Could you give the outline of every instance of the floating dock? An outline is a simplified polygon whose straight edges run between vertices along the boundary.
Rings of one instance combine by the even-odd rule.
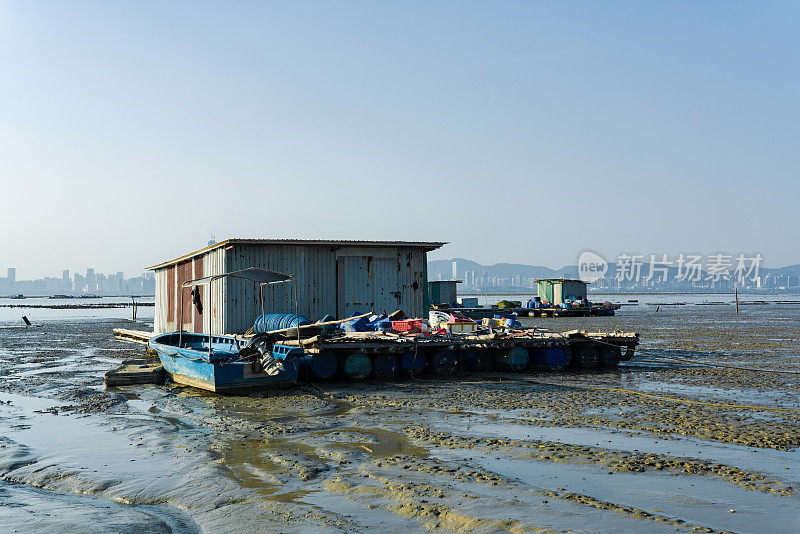
[[[616,310],[621,308],[621,304],[593,304],[590,306],[572,307],[566,308],[562,307],[518,308],[443,308],[439,310],[442,311],[460,314],[475,319],[490,318],[496,315],[504,315],[517,314],[518,317],[577,317],[600,316],[613,316]]]
[[[426,370],[435,375],[448,376],[459,370],[481,371],[495,368],[507,371],[523,371],[527,369],[548,369],[557,370],[569,367],[588,369],[616,367],[619,361],[631,360],[639,340],[638,333],[571,331],[560,333],[528,329],[509,333],[461,334],[450,337],[407,337],[399,334],[374,332],[352,333],[336,338],[324,339],[318,336],[304,340],[285,340],[280,343],[294,346],[301,345],[313,367],[314,358],[331,361],[336,360],[340,376],[351,378],[348,367],[368,367],[367,359],[372,362],[373,377],[420,374]],[[396,361],[396,370],[391,369],[395,366],[389,359]]]
[[[300,364],[300,378],[312,381],[332,379],[359,381],[370,379],[384,380],[400,376],[412,377],[427,374],[446,378],[460,371],[486,371],[494,369],[513,372],[532,370],[546,370],[615,368],[619,362],[631,360],[639,341],[639,333],[621,332],[594,332],[574,330],[559,333],[530,328],[509,330],[500,329],[487,332],[441,335],[402,334],[393,332],[348,332],[329,337],[318,335],[300,339],[282,339],[280,344],[302,348],[304,352]],[[114,333],[118,339],[130,342],[147,343],[153,333],[115,328]]]

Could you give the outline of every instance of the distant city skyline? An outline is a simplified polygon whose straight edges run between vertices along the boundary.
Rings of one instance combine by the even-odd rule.
[[[105,275],[90,267],[85,267],[82,274],[66,268],[58,275],[26,279],[25,273],[12,266],[0,267],[0,273],[5,272],[5,276],[0,278],[0,297],[20,294],[27,295],[46,295],[61,294],[74,295],[89,294],[122,295],[132,294],[151,295],[155,290],[153,272],[146,271],[126,279],[122,270]],[[459,287],[460,292],[499,290],[533,289],[535,278],[559,277],[579,278],[575,264],[549,267],[501,262],[483,266],[471,260],[457,258],[453,259],[428,259],[428,275],[430,281],[459,279],[463,282]],[[710,283],[703,277],[695,281],[675,282],[675,268],[671,267],[661,276],[651,280],[646,272],[626,280],[615,280],[616,264],[612,263],[608,275],[590,286],[595,290],[717,290],[732,289],[737,285],[740,289],[800,291],[800,263],[778,268],[765,267],[758,277],[749,280],[733,277]]]
[[[0,277],[0,297],[19,295],[42,295],[49,296],[57,294],[72,295],[98,294],[105,295],[152,295],[155,289],[153,273],[146,272],[139,276],[131,277],[126,279],[122,270],[107,275],[96,271],[92,268],[87,268],[83,274],[71,272],[67,269],[62,270],[59,276],[48,276],[31,279],[21,279],[15,267],[7,267],[5,271],[5,277]]]
[[[608,273],[602,278],[589,284],[589,290],[613,292],[622,291],[731,292],[736,288],[750,292],[800,292],[800,265],[792,265],[777,269],[764,268],[754,273],[737,273],[733,268],[728,272],[711,273],[704,270],[696,272],[696,276],[685,276],[682,280],[677,267],[673,266],[656,269],[656,275],[645,269],[635,275],[624,270],[622,265],[610,263]],[[428,263],[429,281],[444,280],[459,280],[458,291],[462,294],[473,292],[530,290],[536,287],[535,280],[539,278],[580,278],[577,265],[569,265],[556,268],[521,264],[499,263],[491,265],[482,265],[466,258],[457,258],[450,260],[433,260]]]

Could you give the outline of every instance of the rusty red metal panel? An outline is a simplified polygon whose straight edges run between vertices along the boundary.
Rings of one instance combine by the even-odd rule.
[[[176,299],[178,306],[183,306],[183,321],[184,325],[192,323],[192,307],[191,296],[188,290],[185,290],[181,287],[183,283],[192,279],[192,261],[188,260],[177,264],[177,281],[176,288],[180,296]],[[178,320],[180,320],[181,312],[181,308],[179,307],[177,311]],[[183,325],[178,325],[180,329]]]
[[[166,275],[167,295],[167,322],[172,323],[176,322],[176,316],[175,312],[176,308],[175,304],[176,300],[175,295],[175,281],[176,273],[175,266],[168,266]]]
[[[195,306],[192,306],[193,327],[193,331],[197,333],[202,333],[204,324],[203,319],[203,315],[199,314]],[[195,279],[204,277],[203,257],[196,257],[194,260],[194,273],[193,278]],[[205,314],[208,303],[206,302],[202,302]]]

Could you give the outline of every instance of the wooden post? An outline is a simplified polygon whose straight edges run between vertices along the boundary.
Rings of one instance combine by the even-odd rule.
[[[134,321],[136,320],[136,316],[137,306],[135,300],[133,296],[131,296],[132,302],[132,320]]]
[[[735,300],[736,312],[738,315],[739,311],[738,290],[738,286],[735,286]]]

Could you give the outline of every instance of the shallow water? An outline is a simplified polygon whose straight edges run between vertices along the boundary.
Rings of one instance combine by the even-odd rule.
[[[798,376],[701,367],[647,356],[647,363],[629,362],[612,372],[516,374],[493,372],[450,380],[421,379],[377,384],[322,383],[270,394],[228,398],[173,385],[105,389],[101,375],[123,359],[143,356],[142,346],[119,343],[110,335],[113,328],[151,329],[152,316],[131,322],[128,310],[49,310],[43,317],[31,312],[34,328],[19,328],[19,309],[0,318],[0,531],[193,532],[424,530],[525,531],[539,528],[583,532],[691,531],[696,526],[716,531],[759,532],[769,523],[775,533],[800,529],[800,425]],[[731,306],[626,306],[615,317],[524,319],[527,324],[559,331],[572,329],[640,331],[644,350],[700,361],[789,370],[799,370],[800,306],[745,306],[737,316]]]

